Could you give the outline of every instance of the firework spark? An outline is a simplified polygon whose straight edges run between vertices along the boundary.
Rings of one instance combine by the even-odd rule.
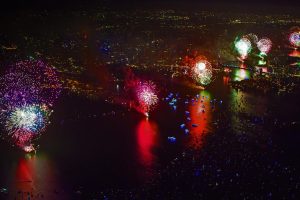
[[[32,147],[31,141],[40,135],[40,134],[45,128],[48,125],[51,112],[46,105],[39,106],[41,105],[26,105],[21,107],[17,107],[11,111],[8,115],[5,125],[6,129],[8,133],[11,137],[15,144],[23,149],[26,148],[27,153],[31,145]]]
[[[200,60],[196,62],[192,68],[192,75],[193,79],[199,83],[204,85],[208,85],[211,81],[212,75],[212,67],[210,63],[206,60]]]
[[[270,39],[266,38],[264,38],[260,39],[257,43],[257,48],[262,52],[260,53],[266,54],[271,50],[272,46],[272,41]]]
[[[296,48],[300,47],[300,31],[296,31],[298,32],[294,32],[289,35],[289,40],[292,46],[296,47]]]
[[[30,61],[19,62],[9,68],[6,72],[0,79],[0,111],[1,109],[0,116],[3,122],[9,137],[15,144],[27,152],[34,150],[34,147],[32,141],[42,133],[49,122],[49,117],[51,113],[50,108],[60,93],[61,89],[61,84],[55,71],[51,66],[47,65],[41,61]]]
[[[258,40],[258,36],[257,35],[253,33],[250,33],[244,36],[244,37],[248,39],[252,44],[257,44]]]
[[[17,63],[9,68],[9,69],[0,80],[0,85],[1,87],[0,94],[2,97],[0,100],[1,106],[12,107],[21,106],[27,104],[32,104],[39,103],[43,104],[52,105],[59,95],[61,90],[61,84],[55,71],[51,66],[47,65],[41,61],[23,61]]]
[[[238,52],[240,56],[243,60],[247,58],[252,48],[252,46],[250,40],[245,37],[243,37],[240,39],[235,41],[235,48],[237,52]]]
[[[156,86],[153,82],[149,81],[145,82],[140,82],[137,87],[136,90],[137,98],[140,105],[143,111],[147,114],[151,109],[153,107],[158,103],[158,98],[156,90]]]
[[[9,133],[13,133],[19,130],[22,130],[34,133],[36,133],[40,131],[44,128],[47,123],[49,114],[49,110],[46,105],[41,106],[37,105],[32,105],[28,106],[26,105],[24,106],[15,108],[9,115],[8,119],[6,122],[6,127],[9,132]]]

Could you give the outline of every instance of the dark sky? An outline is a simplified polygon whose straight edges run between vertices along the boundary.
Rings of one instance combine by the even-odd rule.
[[[85,8],[104,5],[114,8],[145,8],[149,7],[164,8],[188,8],[190,7],[195,9],[200,8],[206,7],[215,8],[223,8],[240,7],[247,11],[247,7],[252,10],[256,9],[269,10],[271,11],[273,7],[277,7],[282,11],[290,9],[300,9],[300,0],[234,0],[170,0],[6,0],[2,0],[0,8],[2,11],[7,10],[37,9],[64,9]]]

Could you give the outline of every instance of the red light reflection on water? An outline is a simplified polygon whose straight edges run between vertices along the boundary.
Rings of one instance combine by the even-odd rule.
[[[223,84],[227,86],[228,84],[229,86],[230,77],[228,76],[223,76]]]
[[[20,191],[24,191],[28,192],[33,190],[34,188],[33,177],[34,179],[35,174],[34,163],[35,157],[28,159],[22,158],[19,160],[16,171],[15,178],[16,188]]]
[[[138,149],[139,159],[142,165],[146,167],[151,167],[153,163],[155,159],[154,153],[153,155],[152,151],[155,146],[156,146],[157,142],[157,138],[158,128],[156,123],[146,120],[148,119],[144,119],[139,122],[139,123],[136,130],[137,137]]]
[[[191,140],[189,145],[194,148],[197,149],[201,148],[203,143],[203,140],[205,136],[209,130],[209,126],[208,123],[209,123],[211,119],[210,94],[208,91],[202,91],[201,90],[199,99],[189,106],[189,109],[191,121],[189,125],[190,132],[190,136]]]
[[[10,199],[38,199],[43,198],[47,199],[60,198],[64,199],[63,196],[59,196],[57,192],[54,191],[60,191],[60,185],[56,179],[52,163],[46,157],[42,156],[32,155],[29,154],[24,157],[20,158],[17,164],[13,176],[12,174],[13,179],[11,183],[10,192]]]

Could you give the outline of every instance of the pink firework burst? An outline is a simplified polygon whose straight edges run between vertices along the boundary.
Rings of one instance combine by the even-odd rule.
[[[61,90],[61,83],[57,73],[55,69],[51,66],[39,60],[25,60],[17,63],[11,66],[0,79],[0,93],[1,97],[0,102],[1,103],[0,107],[5,107],[6,109],[9,107],[21,106],[25,104],[40,103],[45,104],[51,106],[60,94]]]
[[[272,41],[270,39],[266,38],[264,38],[260,39],[257,43],[257,46],[260,51],[265,54],[266,54],[271,50],[272,46]]]
[[[35,134],[33,132],[29,131],[22,130],[18,130],[13,133],[12,138],[15,144],[19,147],[23,149],[24,148],[30,146],[32,146],[31,141],[32,143],[32,139],[33,139]]]

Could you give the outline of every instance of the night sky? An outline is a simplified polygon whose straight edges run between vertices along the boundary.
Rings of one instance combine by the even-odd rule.
[[[104,5],[109,7],[122,8],[128,8],[151,7],[163,8],[165,7],[180,8],[183,6],[188,8],[189,7],[200,9],[204,7],[213,8],[227,9],[239,7],[246,9],[248,8],[252,10],[255,9],[266,9],[270,8],[277,7],[282,11],[282,5],[286,9],[298,9],[300,6],[300,0],[277,1],[271,0],[251,0],[247,1],[235,0],[205,0],[207,1],[199,0],[25,0],[9,0],[11,1],[1,2],[1,11],[9,10],[32,9],[61,9],[86,8],[97,5],[99,6]]]

